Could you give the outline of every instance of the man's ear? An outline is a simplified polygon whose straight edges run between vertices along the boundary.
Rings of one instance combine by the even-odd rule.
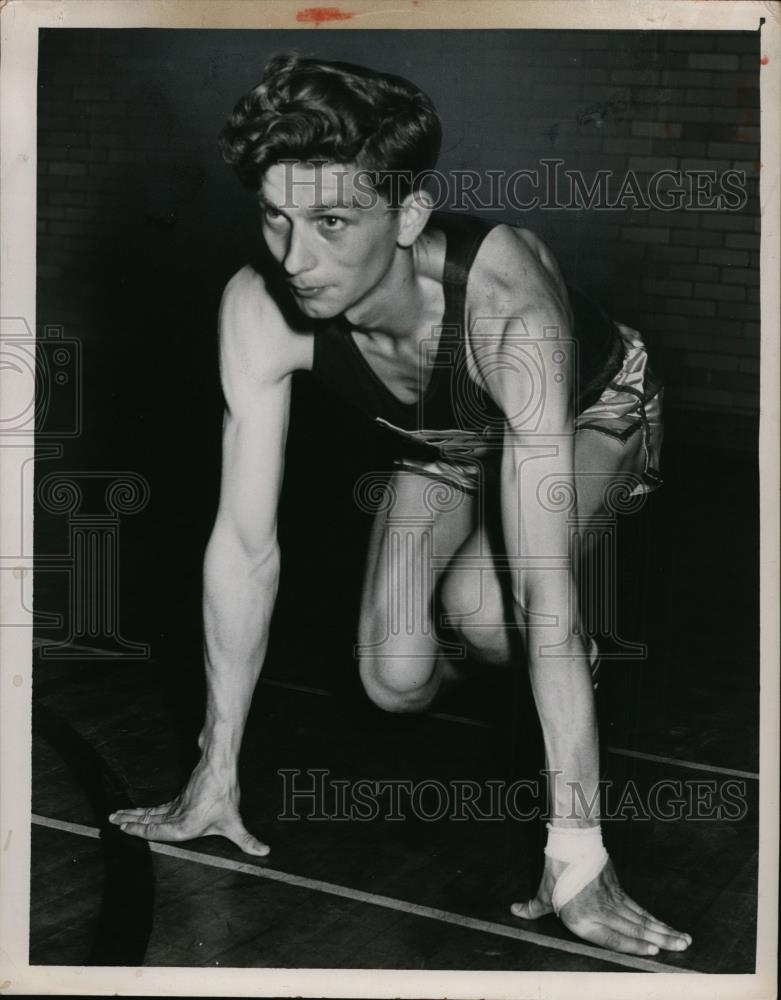
[[[428,193],[422,190],[418,190],[408,194],[402,203],[399,210],[399,227],[397,239],[398,245],[405,248],[411,247],[423,231],[433,210],[433,203]]]

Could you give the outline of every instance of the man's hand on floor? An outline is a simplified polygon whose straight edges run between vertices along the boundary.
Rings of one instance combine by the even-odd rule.
[[[644,956],[654,956],[661,950],[682,951],[689,947],[692,940],[690,935],[679,932],[655,918],[626,894],[619,884],[612,862],[608,860],[602,872],[561,908],[559,916],[567,928],[580,938],[615,951]],[[535,919],[553,911],[551,896],[556,880],[567,865],[546,857],[543,876],[536,896],[528,902],[512,904],[511,913],[523,919]]]
[[[271,849],[248,832],[240,817],[238,788],[214,770],[202,759],[194,770],[186,786],[173,801],[147,808],[120,809],[109,816],[110,823],[120,827],[125,833],[148,840],[175,842],[189,840],[208,835],[223,836],[249,855],[266,856]]]

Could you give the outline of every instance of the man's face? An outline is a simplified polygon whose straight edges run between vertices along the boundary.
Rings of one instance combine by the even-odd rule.
[[[386,276],[394,259],[398,229],[397,213],[389,209],[388,203],[369,186],[366,175],[354,167],[329,164],[293,163],[274,164],[266,172],[260,190],[263,234],[271,253],[284,269],[288,283],[300,309],[312,318],[328,318],[344,313],[363,302]]]

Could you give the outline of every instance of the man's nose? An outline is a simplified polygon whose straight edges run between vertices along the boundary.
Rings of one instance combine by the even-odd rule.
[[[293,277],[301,273],[312,269],[315,263],[314,256],[308,248],[302,235],[293,226],[290,231],[287,248],[283,262],[283,266],[288,274]]]

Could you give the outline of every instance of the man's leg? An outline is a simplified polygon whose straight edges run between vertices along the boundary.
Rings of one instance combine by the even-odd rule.
[[[458,489],[414,473],[396,473],[386,485],[382,511],[376,515],[369,544],[358,634],[358,655],[361,680],[370,699],[381,708],[394,712],[419,711],[429,707],[443,679],[446,653],[438,636],[433,609],[437,577],[473,529],[474,505],[471,497]]]
[[[474,657],[484,663],[500,665],[509,663],[512,658],[511,632],[514,626],[508,603],[508,583],[496,570],[492,555],[499,547],[498,530],[489,531],[484,522],[468,535],[454,557],[442,582],[441,597],[447,623],[460,633]],[[644,458],[642,432],[639,428],[625,441],[592,429],[577,430],[575,441],[575,480],[577,495],[579,529],[583,532],[606,507],[606,493],[619,475],[642,473]]]
[[[605,510],[607,492],[618,476],[641,476],[645,457],[642,427],[638,427],[626,441],[590,428],[578,429],[575,438],[575,470],[579,521],[582,528],[588,527],[590,521]]]
[[[430,705],[444,677],[459,675],[448,662],[447,650],[442,649],[438,618],[462,637],[471,656],[487,664],[505,665],[514,658],[511,637],[514,626],[508,607],[507,583],[497,572],[492,553],[498,548],[498,530],[476,522],[475,502],[468,495],[421,476],[406,473],[395,475],[387,486],[394,498],[387,511],[377,515],[370,540],[359,629],[359,656],[361,680],[370,699],[385,710],[399,712],[423,710]],[[576,434],[575,467],[579,522],[582,529],[605,508],[606,491],[619,474],[642,472],[643,452],[640,429],[625,442],[589,428]],[[448,562],[447,569],[437,576],[432,566]]]

